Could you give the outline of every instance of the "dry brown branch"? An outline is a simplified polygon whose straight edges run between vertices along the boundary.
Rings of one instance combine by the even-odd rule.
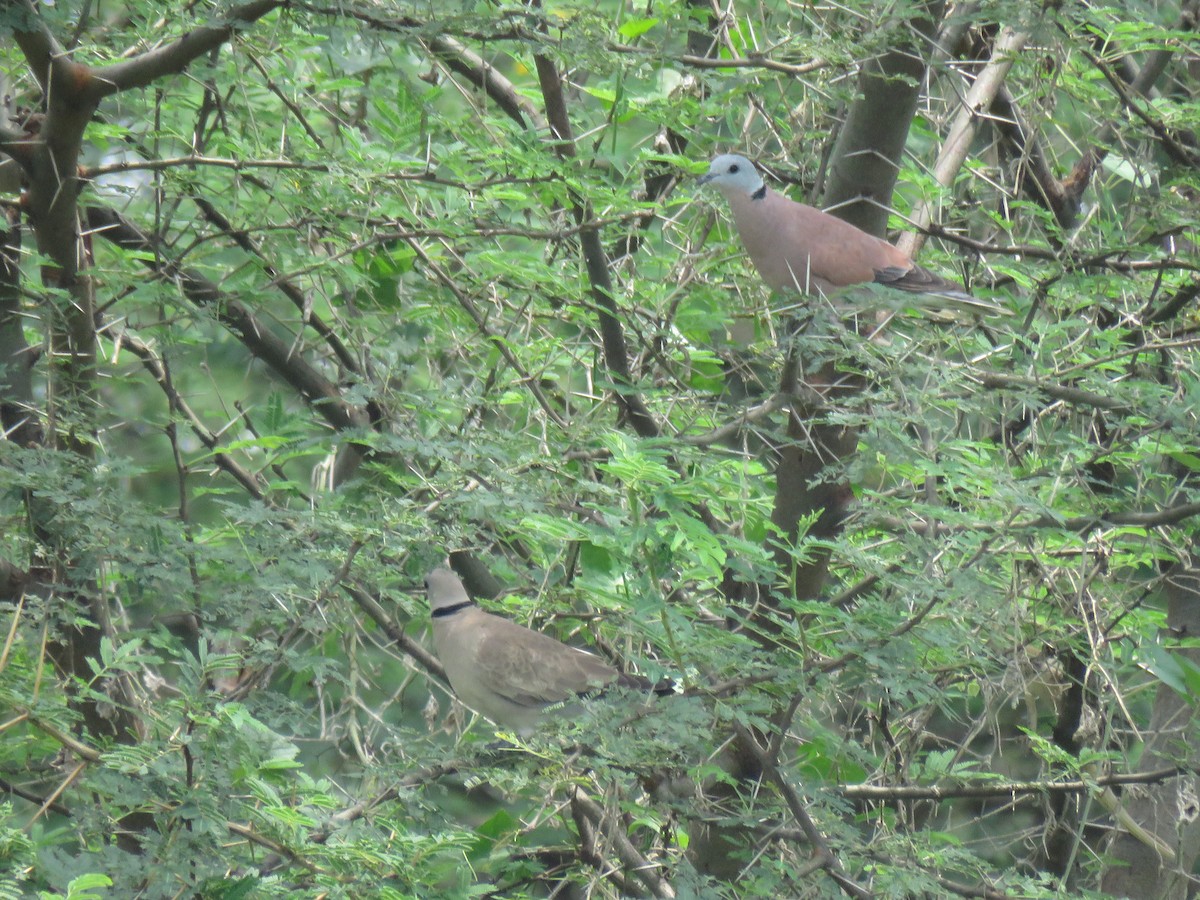
[[[1115,72],[1097,56],[1081,46],[1079,50],[1097,69],[1111,86],[1125,108],[1144,123],[1157,137],[1167,155],[1179,164],[1194,167],[1200,165],[1200,155],[1193,149],[1184,145],[1163,122],[1145,111],[1133,92]]]
[[[214,26],[202,26],[190,29],[175,41],[141,54],[131,59],[90,70],[86,94],[88,101],[94,103],[114,93],[128,89],[148,86],[163,76],[182,72],[197,58],[230,40],[238,30],[254,22],[276,9],[286,5],[286,0],[256,0],[224,12],[225,24]]]
[[[740,745],[752,754],[768,778],[775,784],[813,851],[815,867],[826,871],[848,896],[860,898],[871,898],[871,892],[855,882],[845,873],[839,860],[809,814],[801,798],[766,752],[743,725],[735,724],[735,731]]]
[[[471,317],[482,335],[495,346],[520,379],[520,383],[528,389],[548,418],[560,429],[566,430],[568,425],[543,391],[537,379],[530,375],[513,351],[508,341],[493,332],[489,326],[486,318],[475,303],[457,284],[444,269],[435,262],[416,241],[408,240],[409,245],[428,271],[445,287],[451,292],[461,306]]]
[[[571,805],[590,820],[592,824],[611,844],[619,859],[644,886],[657,898],[664,900],[676,897],[676,892],[667,881],[657,873],[660,866],[650,861],[634,846],[625,833],[623,825],[594,800],[576,786],[571,795]]]
[[[163,391],[170,407],[187,421],[193,433],[208,450],[214,463],[237,481],[248,494],[256,500],[270,505],[272,501],[267,497],[259,480],[229,455],[219,450],[220,438],[206,427],[179,392],[175,389],[168,376],[163,362],[150,346],[128,330],[124,330],[115,337],[118,346],[126,347],[141,360],[144,367]]]
[[[997,37],[991,58],[979,74],[963,99],[960,110],[951,126],[933,169],[933,176],[936,182],[944,187],[950,186],[966,158],[972,140],[978,129],[980,117],[987,112],[1028,36],[1028,32],[1006,26]],[[896,244],[912,258],[918,254],[924,239],[923,231],[934,219],[934,205],[926,199],[915,207],[910,219],[918,230],[905,233]]]
[[[580,235],[581,249],[592,295],[598,308],[601,343],[606,366],[614,383],[614,393],[635,432],[643,437],[656,437],[662,434],[662,427],[648,408],[634,386],[624,331],[620,318],[607,258],[597,229],[584,229]],[[536,54],[535,63],[556,152],[564,159],[575,159],[576,152],[562,80],[555,62],[541,54]],[[576,196],[573,210],[577,223],[581,224],[594,217],[589,202]]]
[[[268,328],[241,302],[225,294],[218,286],[202,275],[182,266],[171,257],[168,248],[159,237],[145,233],[112,210],[99,207],[88,207],[87,220],[91,231],[125,249],[144,252],[143,263],[161,279],[178,284],[184,295],[198,306],[212,308],[217,316],[242,342],[253,355],[264,362],[300,394],[332,425],[340,430],[370,427],[370,418],[366,411],[344,402],[338,387],[294,351],[294,342],[285,341]]]
[[[702,69],[759,69],[779,72],[793,76],[805,75],[831,65],[828,61],[819,59],[800,64],[787,63],[762,55],[751,54],[745,57],[722,58],[684,54],[672,55],[651,47],[641,47],[611,42],[606,45],[606,49],[617,53],[647,56],[651,56],[665,63],[672,63]]]
[[[416,640],[408,636],[372,595],[357,584],[343,582],[342,587],[351,598],[402,651],[414,659],[428,672],[440,680],[444,685],[448,684],[444,669],[439,661]]]
[[[1073,404],[1092,407],[1120,413],[1130,413],[1132,409],[1128,402],[1063,384],[1051,383],[1032,378],[1001,373],[980,371],[969,376],[983,387],[999,389],[1028,390]]]

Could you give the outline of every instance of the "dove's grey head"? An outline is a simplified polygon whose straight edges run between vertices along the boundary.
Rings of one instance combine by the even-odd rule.
[[[754,165],[747,158],[734,154],[723,154],[715,157],[711,162],[708,172],[697,180],[701,184],[710,184],[726,195],[735,194],[753,195],[763,187],[764,182]]]
[[[430,571],[425,579],[425,586],[431,607],[434,612],[467,603],[471,603],[471,599],[458,576],[450,569],[443,566]]]

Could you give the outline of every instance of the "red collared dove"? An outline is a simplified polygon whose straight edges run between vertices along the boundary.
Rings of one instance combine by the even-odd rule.
[[[829,295],[841,287],[872,282],[934,299],[933,305],[960,307],[978,313],[1003,313],[1007,310],[971,296],[962,287],[922,268],[895,246],[819,209],[796,202],[769,189],[752,163],[740,155],[725,154],[714,157],[706,174],[699,179],[699,184],[711,184],[724,195],[730,206],[739,235],[759,275],[774,290]]]
[[[425,584],[432,609],[432,630],[436,653],[459,700],[497,725],[525,736],[531,734],[544,711],[570,709],[573,700],[595,694],[614,684],[651,691],[652,685],[641,677],[622,674],[597,656],[483,610],[472,601],[458,576],[448,568],[438,567],[426,576]]]

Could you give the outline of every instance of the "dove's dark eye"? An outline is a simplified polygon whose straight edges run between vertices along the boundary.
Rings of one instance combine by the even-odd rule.
[[[731,174],[735,174],[739,171],[739,167],[736,163],[730,166],[729,171]]]

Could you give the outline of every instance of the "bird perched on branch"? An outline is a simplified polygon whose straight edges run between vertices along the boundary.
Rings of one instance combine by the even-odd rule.
[[[921,304],[988,314],[1007,313],[1002,307],[973,297],[960,286],[919,266],[895,246],[819,209],[792,200],[769,189],[752,163],[740,155],[725,154],[714,157],[706,174],[700,177],[699,184],[710,184],[725,195],[744,246],[763,281],[774,290],[827,296],[849,285],[875,283],[921,296]]]
[[[432,630],[436,653],[459,700],[498,725],[528,737],[545,713],[572,708],[575,700],[589,697],[615,685],[648,691],[660,691],[646,679],[622,673],[597,656],[480,609],[470,597],[458,576],[448,568],[438,567],[427,575],[425,584],[432,609]]]

